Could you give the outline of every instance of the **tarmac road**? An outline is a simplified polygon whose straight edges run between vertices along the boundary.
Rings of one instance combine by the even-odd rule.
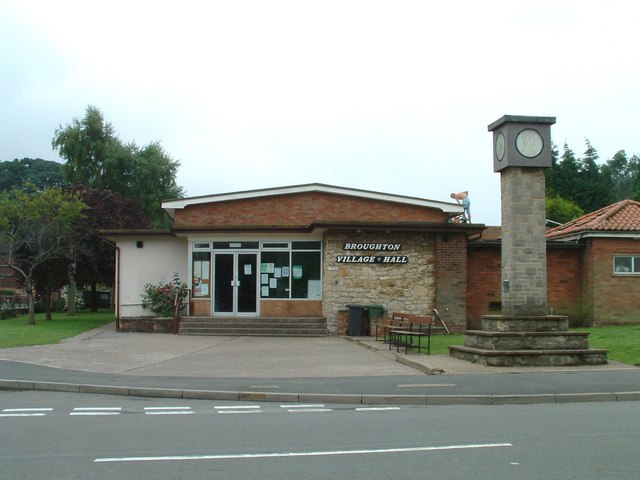
[[[510,368],[485,367],[445,356],[429,356],[415,353],[399,354],[369,337],[274,338],[270,337],[202,337],[139,333],[118,333],[111,324],[53,345],[0,349],[0,389],[76,391],[124,395],[246,400],[387,404],[505,404],[640,400],[640,368],[612,362],[607,365],[590,367]]]

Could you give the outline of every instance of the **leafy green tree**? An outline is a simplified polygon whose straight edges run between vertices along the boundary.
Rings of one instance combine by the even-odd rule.
[[[53,161],[49,161],[38,158],[34,159],[28,158],[17,160],[0,162],[0,191],[4,191],[30,184],[40,189],[47,187],[60,186],[64,185],[62,170],[62,164]]]
[[[574,152],[569,147],[565,142],[562,155],[553,169],[553,183],[551,187],[554,194],[563,198],[576,201],[576,193],[579,189],[578,183],[579,169],[579,163],[575,156]]]
[[[126,198],[109,190],[99,190],[76,187],[76,190],[88,207],[82,223],[88,234],[84,239],[76,259],[76,278],[79,285],[90,286],[92,295],[89,306],[93,311],[97,310],[97,284],[104,284],[113,287],[115,274],[115,248],[99,234],[102,229],[122,229],[145,228],[150,226],[147,218],[142,211],[140,204],[136,199]]]
[[[559,197],[570,201],[574,203],[586,212],[594,211],[619,200],[616,192],[616,166],[609,167],[599,164],[599,155],[588,139],[585,140],[586,149],[582,157],[578,158],[565,142],[562,155],[559,161],[553,157],[552,167],[546,174],[547,184],[546,193],[547,197]],[[629,175],[626,171],[619,175]],[[622,163],[618,162],[617,167]]]
[[[125,144],[118,138],[111,123],[105,121],[101,112],[95,107],[89,105],[82,119],[74,119],[70,125],[56,129],[52,145],[66,161],[64,168],[65,179],[72,184],[80,184],[91,189],[106,189],[116,192],[125,197],[139,199],[142,209],[156,227],[165,226],[166,219],[161,208],[161,201],[168,198],[175,198],[183,195],[183,189],[176,184],[177,170],[180,164],[166,153],[158,141],[141,148],[134,143]]]
[[[166,216],[161,207],[162,200],[179,197],[184,194],[182,188],[177,185],[175,180],[179,166],[179,162],[173,160],[165,151],[159,142],[153,142],[141,148],[132,143],[125,146],[110,161],[110,167],[106,173],[106,188],[118,193],[124,197],[137,199],[153,225],[159,227],[166,226]]]
[[[105,172],[108,161],[121,146],[119,139],[115,136],[115,131],[112,125],[104,120],[102,113],[95,106],[88,106],[82,119],[74,118],[71,124],[64,127],[60,126],[55,131],[52,146],[66,161],[63,167],[64,177],[70,184],[81,184],[91,188],[105,188],[104,183]]]
[[[546,219],[562,224],[566,223],[585,214],[585,212],[577,204],[569,200],[564,199],[558,196],[546,198]]]
[[[16,189],[0,193],[0,245],[2,249],[0,264],[13,270],[23,279],[29,306],[29,324],[35,324],[33,293],[33,281],[36,270],[47,262],[62,258],[69,258],[78,241],[79,224],[86,206],[77,195],[66,193],[59,188],[47,188],[42,191],[31,189]]]
[[[589,212],[597,210],[616,201],[612,194],[613,187],[611,178],[608,172],[601,169],[598,163],[599,155],[588,139],[585,142],[586,149],[582,157],[579,162],[579,167],[577,189],[573,196],[576,202],[584,211]]]
[[[558,195],[557,190],[556,184],[557,180],[556,177],[557,173],[558,158],[559,154],[557,146],[553,143],[551,143],[551,153],[552,163],[552,167],[545,170],[546,184],[546,196],[550,197]]]
[[[612,191],[616,201],[627,199],[640,199],[640,159],[635,155],[629,158],[624,150],[620,150],[610,159],[603,165],[602,170],[608,174],[612,181]]]
[[[634,155],[629,161],[631,166],[633,181],[633,186],[629,198],[635,200],[640,200],[640,157]]]

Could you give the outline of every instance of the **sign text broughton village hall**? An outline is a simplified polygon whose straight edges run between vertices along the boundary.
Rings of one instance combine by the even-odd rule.
[[[397,255],[339,255],[337,258],[337,263],[356,263],[379,264],[404,264],[408,263],[408,257]],[[401,250],[401,244],[395,243],[352,243],[348,242],[344,244],[343,249],[347,251],[351,250],[356,251],[373,251],[396,252]]]

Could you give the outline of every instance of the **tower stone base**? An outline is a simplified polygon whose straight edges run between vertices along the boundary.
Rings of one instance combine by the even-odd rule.
[[[481,331],[465,331],[465,346],[449,346],[450,356],[487,366],[555,366],[598,365],[607,363],[607,350],[588,349],[588,333],[568,331],[568,317],[555,315],[536,316],[484,315],[481,321]]]

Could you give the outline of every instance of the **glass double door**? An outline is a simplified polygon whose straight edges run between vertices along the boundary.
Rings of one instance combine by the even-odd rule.
[[[237,316],[250,316],[258,314],[258,290],[257,253],[239,252],[215,252],[214,257],[213,273],[214,277],[214,305],[213,314],[220,316],[224,315]]]

